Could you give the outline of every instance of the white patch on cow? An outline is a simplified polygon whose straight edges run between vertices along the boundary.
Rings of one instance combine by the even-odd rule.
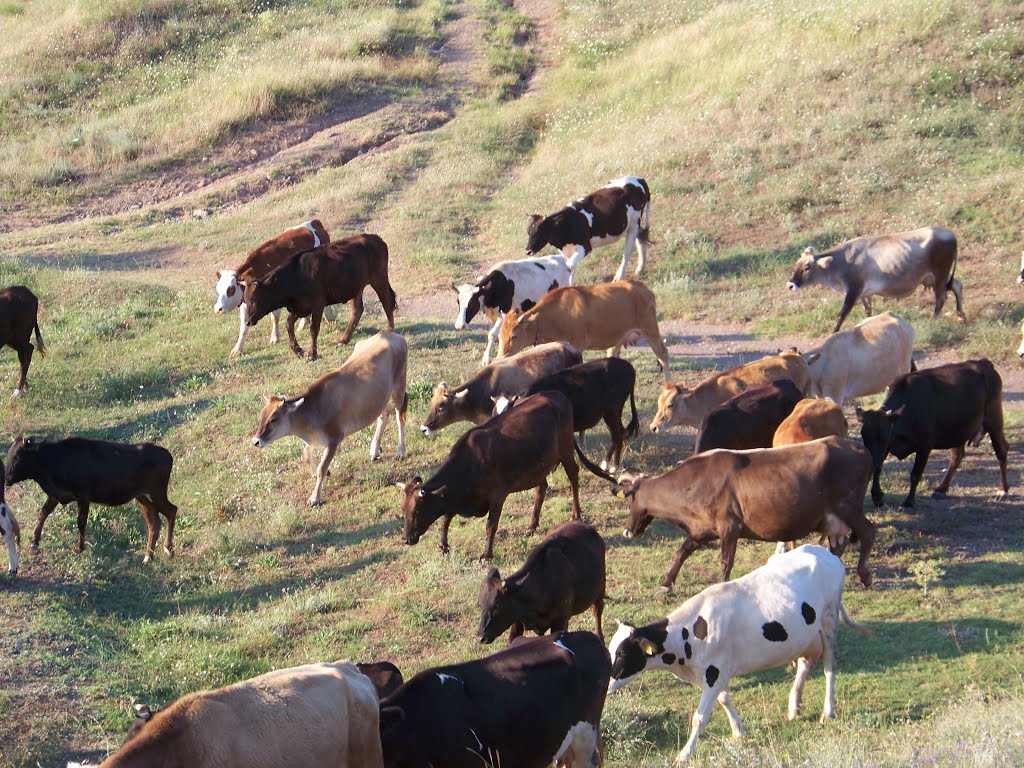
[[[594,218],[593,214],[589,211],[581,208],[577,210],[586,218],[590,227],[593,227],[594,222]]]
[[[561,648],[567,652],[574,657],[575,653],[570,649],[560,640],[556,640],[553,644]]]
[[[626,176],[610,181],[606,186],[606,188],[613,187],[623,188],[627,186],[635,186],[641,188],[643,188],[639,177],[633,176]]]
[[[552,760],[558,766],[572,766],[572,768],[590,768],[596,764],[597,733],[595,727],[586,721],[580,721],[570,728]],[[562,761],[571,749],[572,753],[570,760]]]
[[[509,399],[504,395],[494,398],[494,412],[496,415],[504,412],[509,407]]]
[[[625,623],[620,622],[608,646],[610,657],[614,663],[618,647],[632,634],[635,628]],[[635,675],[628,678],[616,679],[614,678],[610,679],[608,690],[609,694],[613,693],[620,688],[628,683]]]
[[[442,684],[443,684],[449,680],[461,684],[461,680],[455,676],[443,673],[436,673],[438,677]]]
[[[0,534],[5,540],[8,552],[9,560],[9,565],[8,572],[14,574],[18,572],[19,563],[14,530],[13,516],[8,505],[4,502],[0,504]]]
[[[456,287],[458,298],[458,313],[454,325],[455,329],[461,330],[468,326],[469,322],[466,316],[470,299],[479,292],[479,288],[475,286],[467,284],[461,284]]]
[[[321,246],[321,242],[319,238],[311,221],[307,221],[302,224],[313,236],[314,240],[314,248],[318,248]]]
[[[15,388],[13,391],[12,396],[16,398],[21,396],[22,392],[20,388]]]
[[[236,309],[242,304],[243,288],[237,281],[237,274],[235,270],[221,270],[216,285],[217,299],[213,307],[214,311],[219,314]]]

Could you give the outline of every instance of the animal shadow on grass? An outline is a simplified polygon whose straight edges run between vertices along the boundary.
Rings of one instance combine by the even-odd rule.
[[[23,263],[34,267],[66,270],[75,268],[90,271],[113,271],[117,272],[154,269],[162,267],[174,261],[176,257],[171,257],[178,249],[169,246],[117,253],[97,253],[93,252],[72,254],[60,253],[39,253],[20,257]]]
[[[396,322],[396,331],[405,337],[410,348],[423,349],[441,349],[464,346],[467,342],[481,346],[480,355],[487,341],[487,332],[485,327],[456,331],[449,323],[443,323],[426,321]],[[493,354],[497,355],[497,345]]]

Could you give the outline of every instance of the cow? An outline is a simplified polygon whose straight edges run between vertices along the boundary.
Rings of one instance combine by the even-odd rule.
[[[703,420],[711,410],[750,387],[769,384],[777,380],[790,379],[802,393],[806,393],[809,381],[809,373],[806,361],[794,348],[775,355],[771,355],[711,376],[693,388],[688,388],[683,385],[668,383],[664,384],[658,398],[656,414],[650,426],[651,432],[658,434],[677,424],[699,428]]]
[[[538,254],[547,244],[557,248],[566,256],[572,285],[579,262],[595,247],[612,243],[624,237],[625,247],[622,261],[613,279],[622,280],[635,245],[638,251],[638,260],[635,274],[640,275],[644,269],[649,241],[650,215],[650,191],[645,180],[634,176],[625,176],[547,216],[536,214],[530,216],[527,230],[528,238],[526,248],[526,255]]]
[[[834,716],[836,644],[839,619],[859,633],[870,637],[870,629],[852,621],[841,602],[846,570],[839,559],[820,546],[804,545],[793,551],[772,556],[765,565],[733,581],[709,586],[660,621],[639,628],[627,623],[620,624],[608,647],[612,660],[611,694],[648,669],[665,669],[680,680],[700,688],[702,697],[692,718],[689,738],[674,762],[678,767],[694,756],[699,734],[706,725],[717,701],[727,713],[733,737],[742,738],[746,733],[729,696],[729,682],[735,677],[796,662],[796,676],[789,695],[788,720],[799,718],[803,690],[810,668],[823,658],[826,684],[822,723]]]
[[[622,280],[596,285],[559,288],[545,295],[537,305],[521,315],[514,309],[507,314],[500,333],[499,358],[513,354],[529,346],[551,341],[565,341],[580,350],[607,349],[607,355],[617,357],[622,346],[633,342],[640,336],[645,338],[659,361],[665,381],[670,381],[669,355],[659,332],[654,294],[641,282],[634,280]]]
[[[279,266],[298,253],[330,243],[330,236],[318,218],[288,229],[254,249],[237,268],[216,271],[216,290],[218,296],[213,308],[218,315],[238,308],[240,320],[238,341],[229,355],[238,356],[242,354],[247,331],[248,308],[243,299],[244,289],[250,281],[263,279]],[[277,344],[280,309],[272,311],[272,326],[269,343]]]
[[[248,308],[247,326],[254,326],[262,317],[276,309],[286,307],[290,313],[286,324],[291,349],[299,358],[304,355],[295,338],[295,322],[300,317],[310,316],[311,345],[307,359],[317,359],[317,341],[325,306],[352,301],[352,315],[340,343],[347,344],[364,311],[362,292],[367,285],[371,286],[379,297],[387,319],[388,329],[393,331],[396,296],[388,277],[388,248],[383,239],[373,234],[363,234],[332,242],[327,245],[297,254],[262,279],[249,281],[242,297]]]
[[[598,747],[598,729],[584,720],[571,727],[555,756],[555,768],[598,768],[602,763],[600,751]]]
[[[370,461],[376,461],[381,455],[380,445],[390,401],[394,408],[398,432],[397,460],[405,457],[404,423],[408,403],[407,390],[407,346],[403,337],[391,331],[382,331],[372,337],[358,342],[347,360],[337,369],[320,377],[298,398],[270,397],[261,411],[259,425],[251,440],[254,446],[262,448],[283,437],[293,434],[305,443],[303,454],[315,478],[315,487],[307,502],[311,507],[321,503],[321,490],[331,462],[342,440],[376,420],[376,426],[370,446]],[[323,448],[321,459],[314,469],[314,449]]]
[[[673,469],[655,478],[625,473],[619,478],[616,495],[629,501],[630,520],[624,534],[628,538],[640,536],[654,519],[662,519],[685,530],[687,537],[678,550],[659,591],[669,591],[684,561],[702,544],[719,539],[721,544],[722,579],[728,580],[734,560],[737,541],[741,538],[765,541],[794,541],[815,532],[828,537],[832,551],[841,556],[850,531],[860,540],[860,556],[856,573],[866,588],[873,581],[867,563],[875,537],[875,527],[864,515],[863,502],[871,473],[871,458],[862,446],[845,439],[830,437],[786,447],[735,451],[720,448],[685,459]]]
[[[522,351],[509,357],[498,360],[481,369],[461,385],[451,388],[443,381],[435,388],[420,430],[429,436],[455,422],[468,421],[480,425],[492,416],[496,398],[517,394],[537,379],[582,362],[582,355],[570,345],[558,341]]]
[[[382,768],[382,755],[379,734],[379,703],[374,685],[350,662],[312,664],[279,670],[221,688],[188,694],[150,716],[113,755],[102,763],[102,768],[143,768],[156,765],[191,766],[198,768],[283,768],[299,765],[315,768]]]
[[[1024,284],[1024,252],[1022,252],[1021,261],[1021,270],[1018,276],[1017,281],[1018,284]]]
[[[566,732],[583,720],[598,730],[610,677],[610,659],[601,641],[591,632],[563,632],[522,643],[478,660],[432,668],[418,673],[380,704],[381,738],[385,768],[479,768],[484,765],[523,768],[548,768],[562,746]]]
[[[825,437],[832,436],[845,438],[848,434],[848,424],[841,407],[828,399],[809,398],[800,401],[794,408],[791,414],[780,424],[773,437],[772,448],[806,442]]]
[[[869,317],[850,329],[834,333],[819,346],[805,353],[810,375],[809,396],[829,398],[840,406],[851,399],[883,392],[896,377],[915,369],[912,356],[915,333],[908,320],[889,312],[875,316]]]
[[[911,454],[916,454],[910,477],[910,491],[900,506],[913,508],[917,486],[923,474],[931,451],[937,449],[950,449],[950,464],[940,483],[934,489],[933,498],[945,498],[953,477],[964,457],[967,442],[977,446],[987,432],[1000,466],[1001,485],[1000,500],[1008,495],[1007,456],[1009,446],[1003,431],[1002,380],[992,363],[985,358],[940,366],[903,375],[893,382],[879,410],[856,410],[862,424],[861,437],[871,456],[873,467],[871,494],[876,507],[883,506],[884,496],[878,481],[884,459],[890,454],[902,460]]]
[[[5,479],[7,486],[33,479],[46,494],[47,498],[40,510],[32,541],[32,549],[37,551],[45,520],[59,504],[78,503],[78,553],[85,548],[85,533],[90,504],[120,506],[133,499],[138,500],[149,532],[144,563],[152,559],[161,525],[159,515],[166,517],[167,529],[164,552],[173,558],[173,532],[178,508],[168,498],[167,491],[174,459],[165,448],[151,443],[125,444],[75,437],[58,440],[37,440],[18,436],[8,451]]]
[[[601,618],[604,605],[606,580],[605,561],[605,544],[600,534],[585,522],[572,520],[555,527],[542,542],[531,548],[522,567],[504,579],[497,568],[492,568],[483,581],[478,602],[481,613],[478,635],[479,642],[488,644],[509,629],[509,644],[529,629],[540,635],[567,630],[570,618],[592,608],[597,635],[603,641]]]
[[[27,376],[33,353],[37,348],[41,357],[45,357],[45,347],[38,324],[38,299],[26,286],[11,286],[0,291],[0,347],[9,346],[17,352],[20,365],[20,375],[18,383],[13,392],[13,397],[19,397],[27,387]],[[31,343],[31,338],[34,331],[36,346]]]
[[[935,227],[923,227],[915,230],[888,235],[859,237],[836,246],[820,254],[812,247],[806,248],[799,258],[787,287],[793,290],[812,285],[825,285],[844,295],[844,301],[833,332],[837,332],[858,300],[862,302],[868,315],[873,315],[871,298],[876,295],[899,298],[909,295],[919,286],[932,287],[935,299],[934,315],[938,318],[950,289],[955,297],[958,317],[964,321],[962,284],[955,277],[957,261],[957,239],[951,231]]]
[[[20,533],[20,526],[12,511],[6,502],[3,481],[4,469],[2,461],[0,461],[0,535],[4,540],[8,551],[9,561],[8,574],[12,576],[16,575],[19,567],[18,548],[21,542]]]
[[[378,694],[378,699],[384,699],[404,683],[403,677],[398,667],[390,662],[384,661],[371,663],[357,663],[355,667],[371,681]]]
[[[702,423],[696,440],[694,453],[701,453],[717,448],[725,448],[737,450],[772,447],[772,442],[778,426],[790,415],[793,409],[804,397],[801,392],[790,379],[780,379],[766,385],[750,388],[731,398],[708,413]]]
[[[533,306],[550,290],[571,284],[569,268],[563,255],[551,255],[526,259],[500,262],[491,266],[485,275],[474,284],[451,284],[457,294],[458,310],[454,326],[458,330],[466,328],[476,315],[481,311],[491,326],[488,332],[488,342],[482,360],[483,367],[490,363],[493,348],[498,339],[505,314],[514,308],[520,312],[525,312]]]
[[[547,477],[560,463],[568,477],[572,499],[572,519],[581,520],[578,485],[579,469],[573,457],[574,448],[588,470],[605,479],[610,477],[583,455],[573,438],[572,405],[560,392],[544,392],[525,398],[513,408],[464,433],[454,445],[446,459],[425,483],[418,475],[409,483],[395,483],[403,493],[402,507],[404,516],[403,538],[406,545],[415,545],[434,522],[443,519],[440,546],[442,552],[448,552],[448,530],[454,516],[486,517],[486,547],[480,559],[488,560],[493,557],[493,545],[504,502],[511,492],[535,489],[534,506],[529,531],[534,532],[539,524],[540,512],[548,486]]]

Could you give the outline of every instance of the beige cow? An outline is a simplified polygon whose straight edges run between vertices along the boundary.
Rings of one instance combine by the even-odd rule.
[[[791,379],[801,393],[807,393],[809,374],[807,362],[794,348],[775,355],[771,355],[714,375],[691,389],[682,385],[666,383],[663,387],[658,399],[658,409],[651,426],[652,432],[657,433],[676,425],[685,425],[698,428],[708,412],[732,397],[753,386],[765,385],[781,379]]]
[[[806,442],[827,436],[848,437],[848,423],[840,406],[828,399],[808,398],[799,402],[789,416],[779,425],[774,436],[772,448]]]
[[[280,670],[221,688],[189,694],[156,713],[140,728],[136,729],[122,747],[102,764],[102,768],[149,768],[153,766],[187,766],[199,768],[382,768],[383,762],[379,730],[379,706],[376,690],[371,681],[350,662],[314,664]]]
[[[370,446],[371,461],[379,458],[381,440],[390,401],[394,406],[398,431],[397,459],[403,458],[405,453],[404,425],[407,406],[407,346],[403,337],[392,331],[384,331],[357,343],[351,355],[338,369],[319,378],[298,398],[270,397],[260,415],[259,427],[252,439],[253,444],[261,448],[284,436],[293,435],[305,442],[304,455],[313,471],[314,448],[324,448],[321,460],[313,472],[316,483],[308,504],[319,504],[322,485],[331,461],[341,441],[347,436],[367,426],[376,419],[376,427]]]
[[[642,337],[647,340],[659,361],[665,381],[670,381],[669,354],[662,340],[657,322],[655,297],[647,286],[636,280],[620,280],[596,285],[564,287],[550,292],[536,305],[521,315],[513,309],[508,315],[500,331],[499,358],[513,354],[529,346],[552,341],[563,341],[580,350],[606,349],[609,356],[618,356],[622,346]]]

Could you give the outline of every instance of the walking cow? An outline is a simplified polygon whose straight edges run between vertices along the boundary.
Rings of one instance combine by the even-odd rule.
[[[40,356],[45,356],[45,348],[38,324],[38,299],[26,286],[12,286],[0,291],[0,346],[9,346],[17,352],[20,365],[20,375],[18,383],[13,392],[14,397],[20,396],[27,387],[27,376],[34,349],[38,349]],[[37,347],[33,347],[30,339],[34,330]]]

